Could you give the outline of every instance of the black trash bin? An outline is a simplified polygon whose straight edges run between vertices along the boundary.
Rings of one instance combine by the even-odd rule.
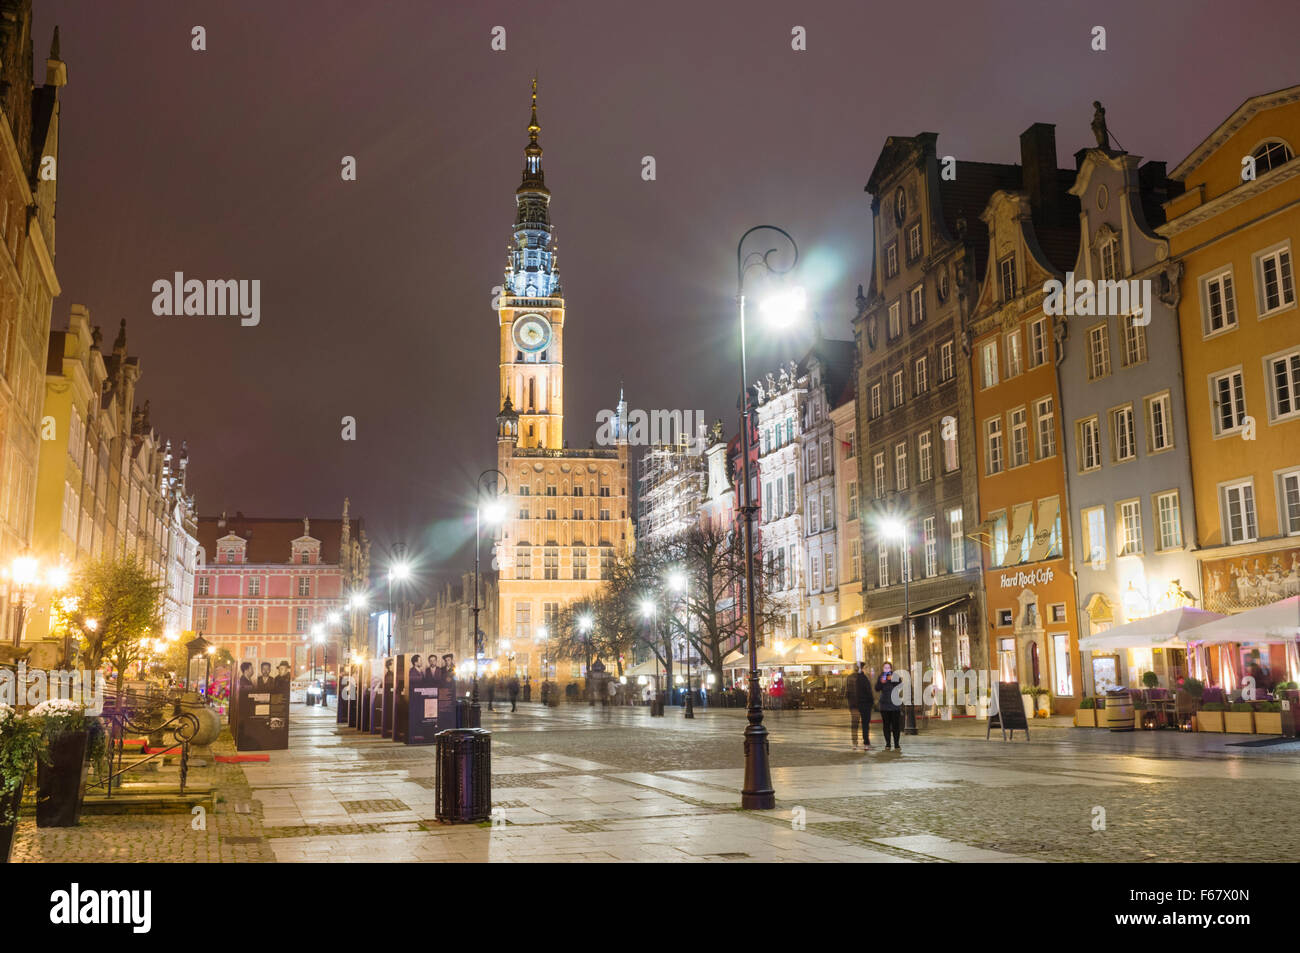
[[[455,728],[460,729],[476,729],[481,727],[481,711],[476,714],[473,709],[472,700],[465,698],[456,700],[456,709]]]
[[[449,729],[436,734],[436,767],[437,771],[435,817],[440,821],[455,823],[477,822],[489,819],[491,812],[491,733],[478,729]]]

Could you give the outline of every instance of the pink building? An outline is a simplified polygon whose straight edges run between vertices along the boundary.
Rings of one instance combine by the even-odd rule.
[[[369,568],[369,546],[359,520],[352,523],[345,499],[342,519],[301,519],[248,518],[241,513],[198,519],[199,560],[196,568],[193,629],[234,656],[237,662],[291,660],[294,677],[310,673],[312,664],[334,670],[349,648],[363,647],[367,610],[351,605],[351,595],[365,592]],[[312,634],[318,625],[324,642],[315,644]]]

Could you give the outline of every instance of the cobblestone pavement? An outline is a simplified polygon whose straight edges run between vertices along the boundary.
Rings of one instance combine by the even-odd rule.
[[[369,861],[738,861],[1001,862],[1283,859],[1300,847],[1300,824],[1292,816],[1292,792],[1300,777],[1300,742],[1238,748],[1241,736],[1076,729],[1063,720],[1031,724],[1031,740],[985,740],[984,726],[968,721],[935,724],[904,740],[904,753],[850,748],[846,712],[768,713],[776,811],[741,811],[743,711],[706,709],[687,722],[678,708],[651,720],[647,708],[521,707],[518,713],[484,711],[484,726],[493,732],[493,824],[453,826],[434,821],[434,749],[404,746],[335,726],[332,711],[294,706],[289,751],[271,753],[270,762],[221,767],[220,802],[207,832],[192,832],[189,816],[89,817],[79,829],[39,832],[24,818],[14,859]]]

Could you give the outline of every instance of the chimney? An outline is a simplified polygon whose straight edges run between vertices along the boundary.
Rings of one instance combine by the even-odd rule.
[[[1057,221],[1059,210],[1059,186],[1057,176],[1057,160],[1054,124],[1034,123],[1020,135],[1023,188],[1030,196],[1033,209],[1033,220],[1037,223]]]

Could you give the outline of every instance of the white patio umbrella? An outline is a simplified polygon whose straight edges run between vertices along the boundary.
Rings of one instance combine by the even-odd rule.
[[[1292,596],[1271,604],[1218,619],[1198,627],[1190,639],[1209,644],[1231,642],[1278,642],[1293,641],[1300,636],[1300,596]]]
[[[1130,648],[1182,648],[1189,638],[1200,638],[1183,634],[1224,618],[1221,614],[1191,607],[1181,607],[1147,617],[1080,639],[1079,646],[1082,651]]]

